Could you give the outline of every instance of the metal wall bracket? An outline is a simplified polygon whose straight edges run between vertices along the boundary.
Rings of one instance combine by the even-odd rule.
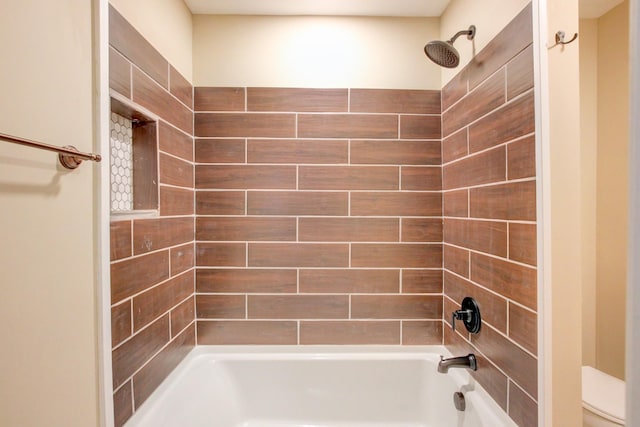
[[[566,34],[564,31],[560,30],[556,32],[555,37],[555,44],[548,46],[549,49],[559,45],[563,46],[571,43],[577,39],[578,35],[577,33],[574,33],[573,37],[569,40],[565,40]]]

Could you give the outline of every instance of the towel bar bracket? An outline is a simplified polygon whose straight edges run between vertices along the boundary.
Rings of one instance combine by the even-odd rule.
[[[62,166],[68,169],[76,169],[81,164],[83,160],[77,156],[63,153],[58,153],[58,160]],[[73,146],[67,146],[62,147],[72,151],[79,151]]]

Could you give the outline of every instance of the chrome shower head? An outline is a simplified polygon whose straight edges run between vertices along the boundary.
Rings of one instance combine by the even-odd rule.
[[[465,34],[470,41],[474,38],[476,29],[474,25],[471,25],[468,30],[463,30],[458,32],[449,41],[443,41],[437,40],[428,42],[424,47],[424,51],[428,58],[439,65],[448,68],[454,68],[458,66],[460,58],[458,51],[454,48],[453,44],[458,37]]]

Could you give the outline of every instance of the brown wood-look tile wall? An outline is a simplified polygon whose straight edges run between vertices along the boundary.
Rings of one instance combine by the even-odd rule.
[[[189,351],[195,344],[195,217],[193,118],[193,86],[151,46],[114,8],[110,6],[110,87],[121,102],[125,102],[133,110],[145,110],[155,115],[158,121],[158,159],[153,159],[159,171],[159,203],[158,216],[152,218],[135,216],[125,221],[113,216],[111,224],[111,281],[114,406],[116,426],[122,426]]]
[[[445,343],[454,353],[475,352],[479,357],[479,370],[474,374],[478,380],[519,425],[537,425],[537,355],[536,188],[533,89],[532,14],[529,4],[477,57],[443,88],[443,230]],[[449,313],[459,307],[464,296],[474,296],[482,310],[483,326],[478,336],[451,331]]]
[[[442,232],[440,91],[412,90],[253,88],[201,88],[195,88],[195,153],[197,291],[198,343],[212,344],[433,344],[442,343]]]

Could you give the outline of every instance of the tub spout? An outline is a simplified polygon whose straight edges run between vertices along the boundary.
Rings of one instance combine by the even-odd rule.
[[[470,353],[469,355],[463,356],[447,358],[446,359],[442,356],[440,356],[441,359],[438,365],[437,369],[439,373],[447,373],[450,368],[466,368],[475,371],[477,370],[477,361],[475,355]]]

